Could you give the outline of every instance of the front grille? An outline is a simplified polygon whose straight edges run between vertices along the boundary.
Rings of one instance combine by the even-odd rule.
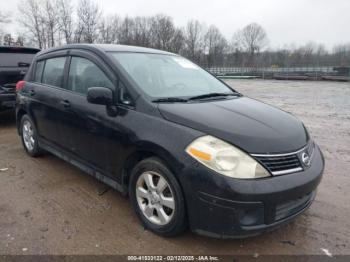
[[[277,221],[297,213],[302,210],[312,201],[314,193],[313,192],[297,199],[282,203],[276,206],[275,221]]]
[[[311,139],[306,146],[299,150],[295,152],[279,154],[252,154],[252,156],[256,158],[264,167],[270,171],[272,175],[280,175],[298,172],[309,168],[314,154],[315,144]]]
[[[293,155],[275,156],[256,156],[257,159],[274,175],[280,175],[289,173],[296,172],[303,170],[297,154],[291,154]]]

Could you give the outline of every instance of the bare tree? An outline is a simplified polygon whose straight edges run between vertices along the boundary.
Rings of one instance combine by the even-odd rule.
[[[58,23],[59,21],[58,16],[57,7],[55,2],[49,0],[45,0],[44,5],[43,20],[46,26],[46,31],[48,42],[48,47],[53,47],[55,46],[55,42],[56,34],[57,33],[59,28]]]
[[[175,32],[175,26],[174,26],[172,18],[168,16],[161,14],[159,14],[152,18],[151,34],[152,38],[152,45],[156,48],[164,50],[169,50],[170,48],[171,42]]]
[[[58,20],[59,30],[63,33],[64,37],[66,43],[69,44],[74,40],[72,39],[74,27],[73,14],[73,7],[70,0],[57,0],[57,4]]]
[[[45,28],[42,11],[40,7],[40,4],[38,0],[27,0],[29,1],[22,0],[18,6],[19,12],[20,10],[21,15],[19,19],[20,24],[28,31],[33,39],[33,41],[37,43],[38,47],[41,48],[45,47],[46,43]]]
[[[59,25],[58,12],[56,2],[48,0],[32,0],[24,1],[24,0],[19,4],[18,8],[21,14],[19,17],[19,21],[22,26],[29,32],[32,39],[37,45],[39,48],[43,48],[52,47],[56,45],[56,41],[59,37]]]
[[[151,46],[151,33],[150,35],[151,27],[151,19],[148,17],[135,17],[134,20],[132,33],[133,37],[133,44],[138,46],[149,47]]]
[[[300,46],[287,45],[282,48],[263,50],[267,45],[267,35],[263,28],[255,23],[248,25],[234,35],[232,43],[228,46],[227,41],[218,28],[213,25],[207,28],[195,20],[189,21],[184,29],[175,26],[171,17],[161,14],[151,17],[126,17],[122,19],[115,14],[101,19],[101,11],[95,0],[80,0],[77,8],[73,8],[70,0],[22,0],[18,7],[20,13],[19,20],[23,30],[19,35],[9,31],[6,43],[26,44],[35,45],[41,48],[45,48],[65,43],[80,42],[91,43],[95,42],[113,44],[117,43],[156,48],[181,54],[196,62],[209,67],[214,66],[252,66],[256,67],[263,66],[278,66],[282,67],[297,66],[323,66],[350,65],[350,44],[336,45],[330,53],[323,45],[311,42]],[[0,11],[0,26],[9,21],[9,16]],[[0,39],[4,33],[0,30]],[[15,41],[18,36],[24,37]]]
[[[214,65],[222,63],[224,59],[225,50],[227,47],[227,42],[226,40],[217,27],[213,25],[211,25],[206,33],[204,37],[205,45],[205,51],[207,55],[207,66],[210,67]]]
[[[108,16],[102,19],[101,20],[99,27],[99,42],[109,44],[114,44],[118,42],[118,31],[120,27],[120,18],[116,15],[112,15],[114,16]]]
[[[176,53],[180,53],[180,52],[184,46],[184,41],[185,39],[184,34],[182,29],[176,28],[178,29],[175,29],[172,39],[172,40],[169,46],[168,51]]]
[[[268,41],[267,39],[267,35],[264,29],[260,25],[256,23],[252,23],[244,27],[243,29],[236,32],[233,38],[233,41],[235,45],[241,47],[244,51],[248,53],[249,57],[249,62],[250,64],[254,64],[255,54],[257,54],[266,46]]]
[[[6,47],[7,46],[11,45],[14,40],[13,39],[11,34],[5,34],[4,36],[3,43]]]
[[[93,43],[98,37],[98,31],[99,21],[101,16],[101,12],[99,7],[97,3],[96,3],[91,0],[80,0],[78,6],[77,12],[78,22],[76,33],[76,41],[79,42]]]
[[[24,44],[25,40],[23,36],[17,36],[16,44],[19,46],[24,46]]]
[[[203,47],[203,31],[204,31],[203,27],[198,20],[192,20],[187,23],[187,24],[184,35],[184,39],[186,47],[186,50],[185,55],[187,55],[190,59],[194,61],[199,62],[200,58],[200,52]]]
[[[133,34],[134,22],[133,18],[126,16],[123,20],[119,29],[118,37],[120,45],[121,44],[132,45],[133,43]]]

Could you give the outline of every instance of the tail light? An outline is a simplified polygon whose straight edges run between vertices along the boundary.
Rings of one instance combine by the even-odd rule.
[[[16,92],[17,92],[21,91],[24,87],[26,82],[24,81],[19,81],[18,83],[17,81],[16,88]]]

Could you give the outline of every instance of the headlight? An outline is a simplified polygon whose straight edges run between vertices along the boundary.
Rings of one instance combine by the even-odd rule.
[[[196,139],[186,148],[186,152],[198,161],[213,170],[223,175],[235,178],[246,179],[251,179],[265,177],[269,177],[270,175],[257,161],[239,149],[223,141],[214,137],[208,135]]]

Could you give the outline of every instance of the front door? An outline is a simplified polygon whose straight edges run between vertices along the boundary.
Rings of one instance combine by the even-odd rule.
[[[94,62],[93,57],[87,56],[71,56],[66,89],[62,94],[62,101],[65,105],[63,124],[61,125],[62,139],[66,150],[78,157],[85,162],[99,168],[109,174],[115,174],[115,166],[120,150],[120,133],[118,130],[118,125],[116,119],[119,116],[109,116],[105,105],[97,105],[88,103],[86,96],[89,87],[105,87],[109,88],[116,94],[115,81],[110,77],[108,77],[101,64]]]

